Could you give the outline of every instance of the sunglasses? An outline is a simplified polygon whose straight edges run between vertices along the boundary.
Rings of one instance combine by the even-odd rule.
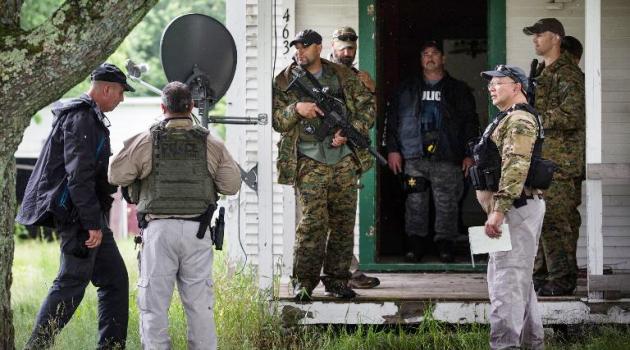
[[[348,41],[355,42],[358,38],[359,37],[355,34],[349,33],[344,33],[334,36],[334,39],[337,39],[341,41]]]
[[[497,71],[510,78],[515,82],[518,83],[520,83],[520,79],[518,77],[511,69],[502,64],[496,66],[495,71]]]

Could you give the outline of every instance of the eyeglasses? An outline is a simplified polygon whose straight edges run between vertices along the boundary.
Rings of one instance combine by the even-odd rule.
[[[343,33],[332,37],[335,39],[337,39],[341,41],[348,41],[355,42],[358,38],[359,37],[355,34],[349,33]]]
[[[500,82],[496,81],[498,82],[489,82],[487,85],[488,89],[494,88],[495,87],[499,85],[510,84],[515,84],[517,83],[513,81],[511,82]]]

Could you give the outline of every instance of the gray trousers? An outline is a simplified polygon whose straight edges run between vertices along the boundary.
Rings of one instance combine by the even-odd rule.
[[[196,235],[199,223],[187,220],[162,219],[149,222],[143,234],[143,244],[140,256],[140,273],[137,300],[139,311],[141,341],[143,349],[171,349],[171,343],[168,331],[168,311],[176,281],[182,303],[186,312],[188,331],[188,349],[216,349],[217,345],[214,317],[214,303],[212,279],[212,262],[213,258],[212,241],[208,231],[201,241]]]
[[[511,207],[505,217],[504,223],[508,225],[511,237],[512,250],[508,252],[501,252],[491,253],[489,257],[487,274],[488,288],[491,304],[490,311],[490,345],[492,349],[525,348],[542,349],[544,345],[543,340],[543,326],[536,295],[533,286],[532,275],[533,267],[545,212],[545,201],[536,197],[528,200],[526,205],[519,208]]]
[[[429,190],[433,193],[435,208],[435,241],[443,240],[450,241],[455,241],[458,234],[458,203],[463,193],[463,174],[460,166],[447,162],[434,162],[418,159],[405,160],[404,171],[406,175],[417,177],[422,176],[431,183],[430,189],[424,192],[409,193],[406,200],[405,223],[406,235],[411,236],[427,237],[429,233],[429,207],[430,203]]]

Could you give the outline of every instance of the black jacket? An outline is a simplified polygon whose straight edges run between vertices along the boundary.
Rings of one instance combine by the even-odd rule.
[[[440,133],[442,137],[446,137],[445,143],[449,147],[442,148],[438,147],[438,153],[435,158],[440,161],[448,161],[459,164],[468,153],[467,146],[468,141],[479,136],[479,122],[474,99],[471,90],[467,84],[459,80],[452,78],[447,72],[437,86],[441,91],[442,124]],[[415,99],[408,103],[415,116],[419,119],[421,110],[421,98],[424,84],[422,75],[404,81],[391,102],[387,111],[386,120],[385,137],[387,152],[400,152],[399,125],[400,121],[399,106],[401,95],[415,92]]]
[[[111,195],[117,188],[108,183],[107,178],[108,160],[111,154],[109,132],[104,122],[105,117],[91,98],[85,94],[53,109],[54,119],[51,132],[36,163],[26,188],[24,198],[16,219],[20,223],[27,225],[35,225],[55,227],[55,222],[68,224],[76,221],[85,229],[101,229],[102,213],[110,209],[112,200]]]

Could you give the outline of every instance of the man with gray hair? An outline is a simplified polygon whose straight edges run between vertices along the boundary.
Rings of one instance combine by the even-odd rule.
[[[111,195],[117,189],[107,183],[107,170],[110,153],[109,122],[104,113],[112,111],[124,100],[124,91],[135,91],[127,83],[125,74],[115,65],[103,63],[92,72],[90,88],[87,93],[53,108],[52,112],[55,117],[50,135],[44,145],[25,190],[24,199],[16,219],[21,224],[55,228],[59,234],[61,254],[59,271],[38,313],[32,333],[25,349],[39,349],[52,347],[55,337],[69,321],[82,300],[87,286],[91,282],[98,288],[99,332],[98,349],[124,348],[126,343],[128,316],[128,280],[126,267],[118,249],[107,219],[112,201]]]
[[[206,232],[210,218],[216,207],[218,194],[235,194],[240,188],[240,170],[221,141],[210,135],[207,129],[193,124],[191,114],[193,103],[190,90],[184,83],[172,82],[163,87],[161,108],[165,119],[154,125],[150,129],[127,140],[123,149],[115,157],[111,165],[109,176],[110,183],[122,186],[131,186],[130,200],[135,203],[143,225],[137,300],[139,310],[141,343],[144,349],[165,349],[171,347],[168,329],[168,312],[175,281],[186,313],[188,328],[188,348],[193,349],[215,349],[217,345],[213,313],[212,254],[212,236]]]

